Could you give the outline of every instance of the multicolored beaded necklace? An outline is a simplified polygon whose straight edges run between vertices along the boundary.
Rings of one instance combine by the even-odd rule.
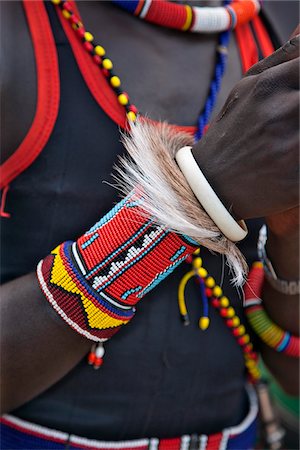
[[[208,302],[219,311],[220,315],[224,318],[226,324],[231,330],[243,352],[246,366],[251,383],[255,383],[261,378],[257,363],[258,357],[253,348],[250,338],[230,302],[228,298],[224,296],[221,288],[202,266],[202,260],[199,255],[201,249],[198,249],[189,261],[192,265],[192,270],[185,275],[179,284],[179,307],[181,316],[185,324],[189,323],[184,297],[185,286],[190,279],[195,276],[200,286],[203,304],[203,315],[200,319],[199,326],[203,331],[209,327]],[[94,42],[94,36],[87,30],[74,11],[70,2],[66,0],[52,0],[52,3],[58,6],[64,18],[69,22],[85,48],[106,78],[109,84],[116,94],[118,101],[125,109],[128,122],[135,122],[139,113],[135,105],[131,104],[129,96],[121,87],[121,79],[113,72],[113,63],[108,57],[105,49],[100,45]],[[210,86],[210,91],[203,110],[198,119],[198,126],[195,136],[195,140],[200,139],[208,122],[215,103],[225,69],[227,57],[227,48],[229,40],[229,31],[225,31],[220,34],[217,50],[217,59],[213,79]],[[102,347],[94,347],[89,356],[89,361],[96,368],[101,367],[104,351]],[[231,1],[225,1],[224,5],[228,6]],[[251,1],[244,4],[255,3]]]
[[[234,29],[237,26],[247,23],[257,15],[260,9],[259,1],[253,0],[234,0],[230,6],[229,2],[225,3],[224,7],[202,7],[178,4],[169,1],[159,0],[112,0],[112,2],[139,18],[154,24],[183,31],[187,31],[199,33],[215,33]]]

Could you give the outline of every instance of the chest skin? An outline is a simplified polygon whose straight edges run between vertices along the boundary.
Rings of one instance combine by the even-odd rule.
[[[217,36],[188,33],[170,30],[149,24],[134,17],[107,1],[81,1],[77,3],[87,29],[93,33],[96,41],[105,47],[109,56],[113,60],[116,73],[120,76],[124,88],[142,113],[154,119],[185,125],[195,124],[198,114],[202,110],[213,74]],[[26,135],[34,116],[36,104],[36,80],[34,56],[29,31],[21,2],[2,1],[1,5],[2,31],[1,47],[2,87],[2,108],[1,127],[2,131],[1,158],[3,162],[11,155]],[[282,41],[286,40],[297,24],[298,10],[296,1],[266,1],[264,5],[264,9],[276,32]],[[216,111],[221,107],[233,86],[242,77],[238,52],[233,35],[229,47],[228,65],[216,106]],[[210,4],[218,6],[220,2],[201,2],[188,3],[205,5]]]

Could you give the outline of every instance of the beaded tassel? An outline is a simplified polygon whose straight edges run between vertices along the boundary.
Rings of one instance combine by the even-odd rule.
[[[93,345],[90,352],[88,356],[88,364],[93,366],[94,369],[98,369],[102,366],[103,362],[103,358],[105,351],[102,343],[97,343],[99,344],[93,344]]]

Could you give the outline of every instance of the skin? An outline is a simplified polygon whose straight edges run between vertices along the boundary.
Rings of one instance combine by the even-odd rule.
[[[223,110],[207,134],[205,141],[193,150],[204,172],[226,205],[231,206],[236,217],[243,218],[266,216],[271,232],[267,250],[279,275],[288,279],[296,278],[296,262],[298,253],[295,244],[300,239],[291,232],[291,221],[286,210],[297,206],[297,145],[295,134],[298,122],[297,109],[295,98],[297,94],[296,71],[298,52],[293,46],[292,56],[286,50],[281,50],[275,60],[269,60],[270,67],[262,71],[262,64],[256,68],[257,73],[249,73],[247,77],[237,84],[227,101]],[[187,124],[193,123],[198,113],[198,106],[193,107],[196,94],[200,106],[206,96],[216,42],[214,37],[204,37],[193,47],[193,37],[180,38],[162,31],[155,31],[116,9],[111,9],[106,2],[84,2],[79,6],[87,26],[96,31],[96,39],[102,42],[99,29],[107,41],[112,60],[120,61],[118,71],[129,92],[133,92],[133,101],[153,117],[181,123],[184,116]],[[3,285],[1,292],[1,352],[2,358],[1,389],[1,413],[6,412],[28,401],[53,384],[70,371],[89,350],[90,343],[70,329],[54,312],[45,300],[39,288],[35,274],[29,274]],[[24,43],[22,55],[27,62],[22,68],[22,76],[28,77],[29,83],[22,86],[25,98],[16,123],[13,110],[19,95],[19,73],[15,64],[9,60],[14,56],[8,49],[5,55],[8,59],[4,70],[4,104],[9,108],[4,125],[7,130],[3,140],[4,158],[21,142],[26,132],[25,115],[33,118],[35,102],[35,83],[34,60],[25,20],[20,3],[8,2],[2,7],[5,14],[4,23],[12,23],[16,32],[15,41],[6,45]],[[298,330],[295,311],[296,300],[279,295],[266,285],[264,296],[270,316],[291,330]],[[263,347],[263,354],[268,365],[288,392],[297,393],[298,377],[294,362]],[[155,44],[159,46],[162,55],[171,60],[188,51],[189,61],[195,61],[195,70],[200,77],[191,77],[188,93],[182,80],[186,75],[186,67],[179,63],[175,71],[171,64],[166,66],[166,72],[157,70]],[[124,49],[129,41],[134,45],[131,54],[135,55],[137,64],[148,63],[163,82],[161,89],[157,89],[155,77],[146,77],[141,84],[139,70],[133,71],[131,58],[124,58]],[[234,58],[229,64],[219,101],[223,103],[234,85],[241,77],[239,66]],[[123,48],[111,24],[121,20]],[[287,235],[278,232],[278,223],[282,223],[282,217],[287,218]],[[139,44],[141,38],[147,47],[147,61],[144,57],[145,48]],[[21,335],[25,337],[21,342],[17,337]],[[281,261],[291,261],[288,266]],[[205,60],[207,65],[196,62]],[[288,94],[289,102],[283,101]],[[22,381],[22,389],[17,389]],[[275,119],[275,125],[270,125]]]

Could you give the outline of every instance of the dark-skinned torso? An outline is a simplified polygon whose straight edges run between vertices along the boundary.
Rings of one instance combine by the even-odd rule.
[[[195,322],[188,328],[183,328],[178,318],[176,292],[179,280],[187,268],[182,267],[140,304],[136,319],[108,344],[105,364],[99,372],[94,371],[83,361],[59,382],[15,412],[19,417],[48,426],[93,438],[106,439],[129,439],[149,436],[168,437],[195,432],[211,433],[238,423],[244,417],[247,407],[244,389],[245,380],[242,354],[218,315],[211,311],[211,327],[203,334],[197,327],[197,320],[201,312],[201,304],[197,288],[192,283],[187,290],[188,305]],[[7,281],[32,271],[39,260],[61,241],[76,238],[106,212],[117,199],[116,190],[100,182],[110,179],[111,168],[122,150],[117,127],[100,109],[86,88],[54,12],[50,14],[58,49],[61,80],[61,105],[56,127],[44,151],[35,163],[12,184],[7,206],[13,215],[3,226],[3,279]],[[196,36],[158,28],[140,21],[106,2],[79,2],[79,9],[86,27],[107,50],[124,85],[134,103],[152,118],[185,125],[193,125],[204,103],[213,71],[217,36]],[[2,159],[6,159],[23,140],[34,116],[36,99],[36,82],[34,56],[22,4],[14,2],[2,2],[4,75]],[[216,110],[223,104],[232,87],[242,77],[236,42],[231,38],[228,64]],[[266,2],[266,8],[281,39],[287,39],[295,24],[281,21],[288,2]],[[222,259],[204,252],[204,263],[219,282],[221,278]],[[227,270],[223,288],[241,315],[242,311],[239,295],[230,285]],[[254,246],[244,243],[248,258],[254,258]],[[34,359],[34,348],[26,360]],[[15,48],[21,49],[16,57]]]

